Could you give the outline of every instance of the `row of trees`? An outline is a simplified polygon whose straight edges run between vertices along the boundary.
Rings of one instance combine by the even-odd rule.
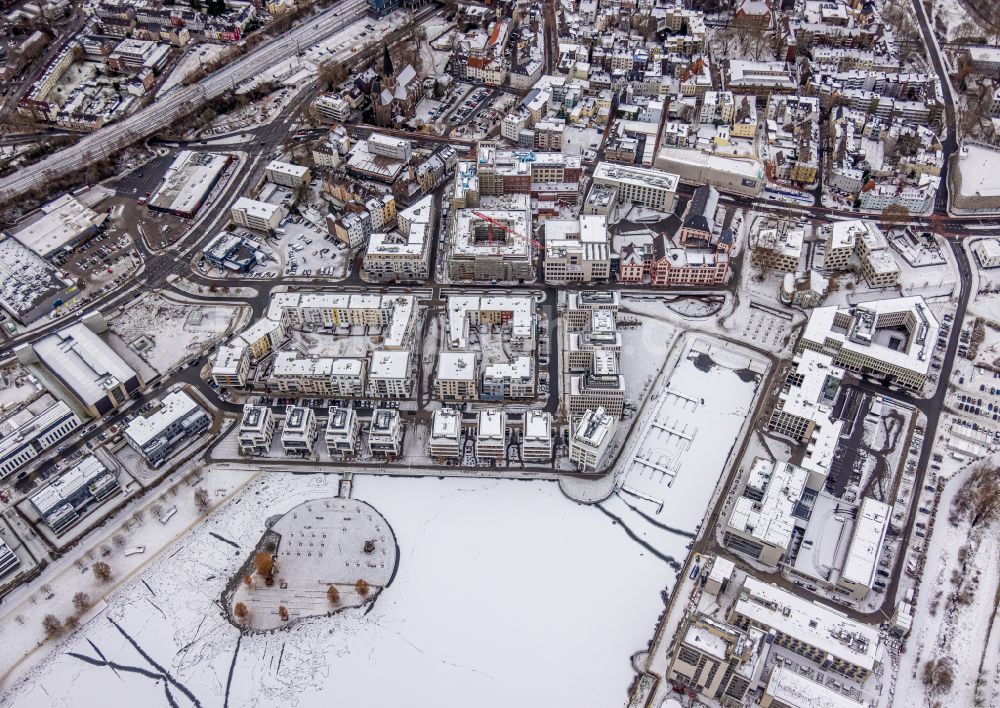
[[[250,610],[245,602],[237,601],[233,607],[234,614],[240,623],[245,624],[250,618]],[[341,595],[337,588],[332,584],[327,587],[327,600],[332,607],[341,604]],[[362,597],[367,597],[370,592],[370,585],[363,579],[358,579],[355,584],[355,591]],[[289,614],[285,606],[279,604],[278,613],[281,620],[286,622],[289,618]],[[250,575],[245,575],[243,581],[249,587],[252,583],[252,579]],[[255,555],[255,566],[257,557]],[[262,552],[269,556],[266,552]]]

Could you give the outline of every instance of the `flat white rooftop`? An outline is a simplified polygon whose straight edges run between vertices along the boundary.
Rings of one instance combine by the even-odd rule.
[[[853,535],[841,574],[841,579],[870,587],[874,584],[878,562],[890,522],[891,506],[867,496],[860,506],[856,520]]]

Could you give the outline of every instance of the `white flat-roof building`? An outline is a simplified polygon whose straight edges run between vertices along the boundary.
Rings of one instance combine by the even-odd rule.
[[[265,176],[268,181],[293,189],[309,184],[311,180],[311,174],[309,168],[277,160],[273,160],[265,167]]]
[[[800,443],[807,443],[812,437],[817,427],[839,424],[833,415],[833,407],[844,373],[842,368],[833,364],[833,356],[812,350],[803,350],[794,356],[793,365],[785,379],[783,388],[779,394],[777,403],[771,415],[768,426],[771,430],[794,439]]]
[[[65,438],[83,423],[75,412],[63,401],[57,401],[36,415],[27,408],[4,420],[0,428],[0,478],[6,477]]]
[[[194,215],[204,204],[209,194],[218,182],[232,159],[231,154],[200,152],[184,150],[179,152],[165,174],[163,180],[147,201],[147,205],[152,209],[189,217]]]
[[[533,252],[531,243],[532,225],[530,201],[526,194],[512,194],[497,198],[490,208],[455,208],[452,212],[448,253],[449,276],[454,280],[503,281],[528,281],[534,278]]]
[[[377,409],[373,413],[369,431],[368,443],[370,455],[383,456],[391,459],[399,456],[401,452],[403,435],[401,419],[398,410]]]
[[[679,182],[678,175],[656,170],[616,164],[601,161],[595,168],[593,176],[593,185],[602,185],[616,189],[618,203],[633,203],[667,213],[672,213],[675,207],[677,186]]]
[[[804,243],[804,230],[796,228],[789,228],[782,231],[775,229],[762,229],[753,236],[751,246],[754,251],[754,261],[778,271],[793,273],[798,271]]]
[[[431,237],[431,226],[434,212],[432,195],[428,195],[412,206],[397,213],[397,230],[386,233],[372,233],[369,237],[362,268],[370,278],[382,281],[403,281],[426,280],[429,276],[429,261]]]
[[[368,395],[373,397],[389,399],[401,399],[410,397],[412,388],[411,361],[410,351],[378,351],[371,354],[368,382]]]
[[[281,435],[281,440],[283,448],[286,453],[295,453],[305,455],[312,454],[318,432],[318,426],[315,414],[312,409],[305,406],[286,406],[283,429]]]
[[[524,462],[550,462],[552,458],[552,417],[547,411],[530,410],[525,414],[521,456]]]
[[[234,222],[247,228],[258,231],[268,233],[274,232],[286,215],[284,208],[280,206],[244,197],[240,197],[231,208],[231,215]]]
[[[239,444],[241,453],[245,455],[264,455],[269,452],[275,427],[275,419],[270,407],[248,404],[244,406],[239,429]]]
[[[883,649],[877,627],[852,620],[845,615],[824,605],[801,598],[776,586],[748,576],[745,580],[737,600],[730,611],[729,621],[742,628],[754,627],[773,633],[773,643],[813,661],[822,666],[823,670],[839,673],[861,684],[872,676],[882,657]]]
[[[566,318],[569,331],[581,331],[588,330],[591,326],[594,311],[607,311],[611,313],[612,319],[617,315],[620,305],[620,293],[616,291],[571,291],[566,294]]]
[[[82,405],[91,415],[100,416],[110,411],[123,403],[142,386],[141,376],[82,320],[43,337],[17,353],[23,362],[37,358]]]
[[[478,419],[478,424],[475,443],[475,452],[477,460],[495,459],[499,460],[504,458],[506,438],[507,422],[506,413],[501,409],[484,409],[479,412]]]
[[[937,320],[923,299],[919,295],[860,303],[850,307],[827,306],[814,309],[796,347],[797,352],[810,349],[832,355],[835,364],[855,373],[880,376],[911,390],[921,390],[928,374],[939,327]]]
[[[467,401],[479,399],[478,380],[478,355],[474,352],[463,352],[441,351],[438,355],[438,359],[434,385],[435,389],[435,397],[443,401]]]
[[[850,592],[850,597],[855,600],[861,600],[866,597],[876,582],[879,561],[890,523],[892,507],[871,497],[866,497],[859,508],[855,521],[854,531],[838,581],[838,585]]]
[[[762,708],[866,708],[868,704],[857,701],[846,695],[797,672],[786,666],[777,663],[772,670],[759,703]]]
[[[55,311],[60,307],[72,303],[80,292],[75,280],[66,272],[56,268],[15,238],[0,236],[0,305],[21,323],[28,324]]]
[[[613,437],[617,419],[607,414],[604,408],[597,408],[596,410],[588,409],[584,411],[582,415],[571,427],[569,451],[569,459],[577,464],[579,469],[584,472],[592,472],[596,471]]]
[[[974,244],[973,249],[982,268],[992,268],[1000,266],[1000,240],[993,238],[985,238],[978,241]]]
[[[430,456],[437,460],[445,458],[457,458],[461,456],[462,434],[462,418],[459,412],[451,408],[442,408],[434,411],[432,415],[431,434],[428,447]]]
[[[356,455],[358,442],[360,441],[360,421],[355,410],[351,408],[329,407],[327,423],[325,430],[325,439],[329,453],[333,455]]]
[[[807,494],[822,488],[822,484],[809,488],[810,473],[805,469],[783,462],[775,462],[757,457],[752,463],[748,478],[733,506],[724,533],[724,542],[727,547],[772,567],[776,567],[790,547],[796,527],[804,528],[808,521]]]
[[[61,250],[69,249],[95,235],[108,215],[99,213],[82,203],[72,193],[66,193],[56,199],[41,206],[36,214],[30,217],[23,224],[18,224],[16,229],[12,234],[15,239],[39,256],[45,258]]]
[[[204,432],[211,423],[211,417],[193,398],[184,391],[176,390],[163,397],[158,408],[150,414],[134,418],[124,429],[125,440],[153,466],[158,466],[169,457],[177,443]]]
[[[62,473],[46,486],[28,498],[31,504],[48,527],[57,535],[62,533],[79,520],[89,505],[100,502],[120,490],[118,478],[111,472],[93,455],[87,455],[79,463]]]
[[[410,140],[390,136],[378,133],[372,133],[367,140],[367,144],[369,152],[375,155],[379,155],[391,158],[399,161],[405,163],[409,162],[412,156],[412,144]]]
[[[607,280],[610,276],[611,254],[610,241],[605,214],[585,214],[576,219],[550,219],[545,222],[544,282],[555,284],[584,283]]]

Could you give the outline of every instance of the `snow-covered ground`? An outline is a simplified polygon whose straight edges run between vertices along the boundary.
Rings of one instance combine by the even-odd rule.
[[[630,654],[644,648],[663,605],[660,595],[672,574],[657,553],[635,542],[601,510],[568,502],[554,483],[442,479],[355,478],[353,495],[382,512],[399,541],[400,559],[397,575],[369,612],[350,609],[336,616],[307,619],[282,632],[242,636],[221,616],[217,604],[223,587],[263,529],[264,520],[308,499],[335,494],[339,476],[273,474],[263,477],[108,600],[107,609],[60,645],[56,653],[18,684],[9,688],[3,702],[9,706],[71,705],[99,693],[103,706],[230,705],[278,706],[332,704],[382,706],[620,705],[633,675]]]
[[[153,291],[131,304],[125,311],[109,322],[110,330],[116,334],[137,354],[158,373],[164,373],[193,355],[199,355],[210,348],[233,329],[232,325],[239,312],[239,307],[226,305],[205,305],[177,302]]]
[[[946,482],[937,512],[937,520],[929,540],[923,576],[905,652],[902,656],[892,705],[899,707],[928,705],[928,690],[921,680],[923,667],[928,660],[945,657],[950,660],[954,677],[952,689],[939,696],[941,706],[997,705],[1000,698],[995,692],[996,654],[985,656],[991,617],[996,613],[996,595],[1000,581],[997,558],[1000,553],[1000,528],[996,522],[974,533],[970,529],[968,516],[963,516],[957,525],[949,524],[949,515],[956,492],[972,473],[968,466]],[[976,686],[982,664],[989,674],[983,703],[976,700]]]
[[[202,64],[211,62],[224,51],[228,49],[228,45],[206,43],[191,46],[171,71],[158,92],[159,97],[180,83],[189,75],[197,70]]]

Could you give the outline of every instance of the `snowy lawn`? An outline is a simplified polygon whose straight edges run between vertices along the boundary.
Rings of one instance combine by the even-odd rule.
[[[102,706],[206,705],[228,705],[503,706],[620,705],[633,675],[630,654],[645,648],[663,604],[660,595],[673,574],[661,559],[634,541],[598,509],[568,502],[554,483],[441,479],[355,478],[353,496],[375,506],[392,527],[401,548],[398,573],[367,615],[359,608],[336,616],[304,620],[286,631],[241,637],[215,606],[225,582],[262,531],[264,519],[308,499],[331,495],[340,479],[334,475],[299,476],[275,473],[252,484],[241,496],[184,539],[141,576],[110,598],[106,612],[64,643],[56,654],[4,697],[5,705],[73,705],[99,690]],[[101,657],[130,668],[107,669]],[[596,590],[610,590],[603,602]]]

